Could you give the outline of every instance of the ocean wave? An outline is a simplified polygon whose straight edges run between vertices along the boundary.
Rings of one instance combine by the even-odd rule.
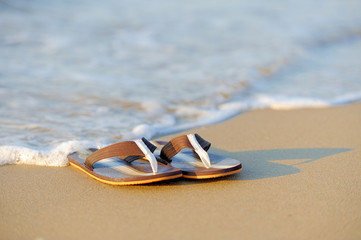
[[[66,155],[73,150],[143,137],[153,138],[205,125],[221,122],[245,111],[267,108],[278,109],[291,109],[305,107],[327,107],[361,100],[361,57],[361,28],[360,1],[342,1],[326,0],[318,1],[316,9],[312,1],[288,1],[270,4],[265,0],[255,2],[234,0],[210,3],[196,0],[191,6],[178,1],[165,3],[161,1],[143,2],[109,0],[104,2],[70,1],[38,1],[0,1],[0,99],[0,164],[36,164],[46,166],[63,166],[67,164]]]

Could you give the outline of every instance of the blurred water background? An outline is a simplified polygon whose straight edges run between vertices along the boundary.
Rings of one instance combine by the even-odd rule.
[[[0,164],[22,163],[55,166],[67,165],[66,155],[73,150],[93,146],[100,147],[113,142],[142,137],[153,138],[198,126],[220,122],[245,111],[263,108],[292,109],[302,107],[324,107],[350,103],[361,100],[361,0],[303,0],[257,0],[253,1],[239,0],[217,1],[207,0],[177,1],[105,0],[101,1],[69,0],[56,1],[36,0],[0,0]]]

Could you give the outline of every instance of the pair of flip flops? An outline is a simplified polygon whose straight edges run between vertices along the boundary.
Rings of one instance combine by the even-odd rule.
[[[230,175],[238,172],[242,170],[242,164],[237,160],[207,152],[211,144],[202,138],[198,134],[180,135],[168,142],[155,141],[151,142],[143,138],[139,140],[119,142],[100,149],[88,149],[85,151],[72,153],[68,155],[69,164],[79,169],[93,178],[102,182],[114,185],[130,185],[150,183],[182,177],[194,179],[202,179],[213,178]]]

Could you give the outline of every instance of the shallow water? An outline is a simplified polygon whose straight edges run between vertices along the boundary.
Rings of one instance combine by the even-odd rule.
[[[100,147],[113,142],[145,136],[149,138],[206,124],[222,121],[243,111],[260,108],[280,108],[319,107],[350,103],[361,99],[361,2],[357,0],[351,1],[263,1],[109,1],[96,2],[82,1],[2,1],[0,8],[0,164],[19,163],[60,166],[67,165],[66,155],[73,150],[91,146]]]

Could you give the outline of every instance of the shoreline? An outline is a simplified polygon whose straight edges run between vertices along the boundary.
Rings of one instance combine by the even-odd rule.
[[[164,127],[155,127],[154,131],[150,125],[151,132],[156,132],[155,134],[151,134],[150,139],[156,139],[165,137],[183,132],[190,131],[193,129],[197,129],[222,123],[246,113],[256,111],[270,110],[279,111],[307,110],[318,109],[324,109],[336,107],[340,107],[360,103],[361,101],[361,97],[357,94],[352,94],[337,98],[329,102],[316,99],[303,99],[302,101],[290,104],[281,102],[269,103],[256,103],[255,106],[249,106],[245,107],[241,102],[228,102],[221,104],[221,109],[222,107],[231,105],[232,106],[225,109],[216,111],[208,116],[197,120],[194,124],[190,122],[181,124],[177,126],[168,127],[166,131],[163,130]],[[139,131],[144,134],[138,136],[141,137],[144,135],[150,135],[143,129]],[[139,125],[132,129],[134,130],[138,128],[143,125]]]
[[[173,136],[185,132],[193,132],[193,130],[200,129],[224,123],[232,119],[251,112],[264,111],[284,111],[329,109],[329,108],[346,106],[361,103],[361,101],[354,102],[349,99],[346,101],[351,103],[345,104],[340,104],[344,101],[339,102],[332,106],[323,105],[317,106],[301,106],[289,108],[280,106],[278,107],[271,105],[266,108],[250,108],[250,110],[241,110],[244,108],[238,108],[233,105],[225,110],[220,110],[212,114],[208,117],[204,117],[194,122],[186,123],[171,127],[165,127],[158,125],[153,126],[143,125],[139,125],[129,131],[128,136],[132,136],[135,138],[127,138],[112,142],[105,138],[98,141],[85,139],[73,140],[64,140],[51,147],[33,147],[21,145],[4,145],[0,146],[0,166],[11,164],[21,164],[43,166],[51,166],[64,167],[68,166],[66,157],[69,153],[83,149],[90,148],[101,148],[116,142],[137,139],[144,137],[150,140],[155,140],[161,138],[165,138],[168,136]]]
[[[192,239],[239,239],[361,239],[361,217],[361,181],[360,177],[361,161],[361,102],[347,105],[315,109],[277,110],[267,109],[249,111],[220,123],[186,131],[184,133],[198,133],[213,144],[211,151],[238,159],[243,163],[243,171],[233,176],[210,180],[176,180],[141,186],[128,186],[114,187],[96,181],[70,167],[44,167],[28,165],[0,165],[0,239],[115,239],[121,237],[128,239],[144,239],[150,236],[156,239],[176,239],[187,236]],[[160,138],[167,141],[177,134]]]

